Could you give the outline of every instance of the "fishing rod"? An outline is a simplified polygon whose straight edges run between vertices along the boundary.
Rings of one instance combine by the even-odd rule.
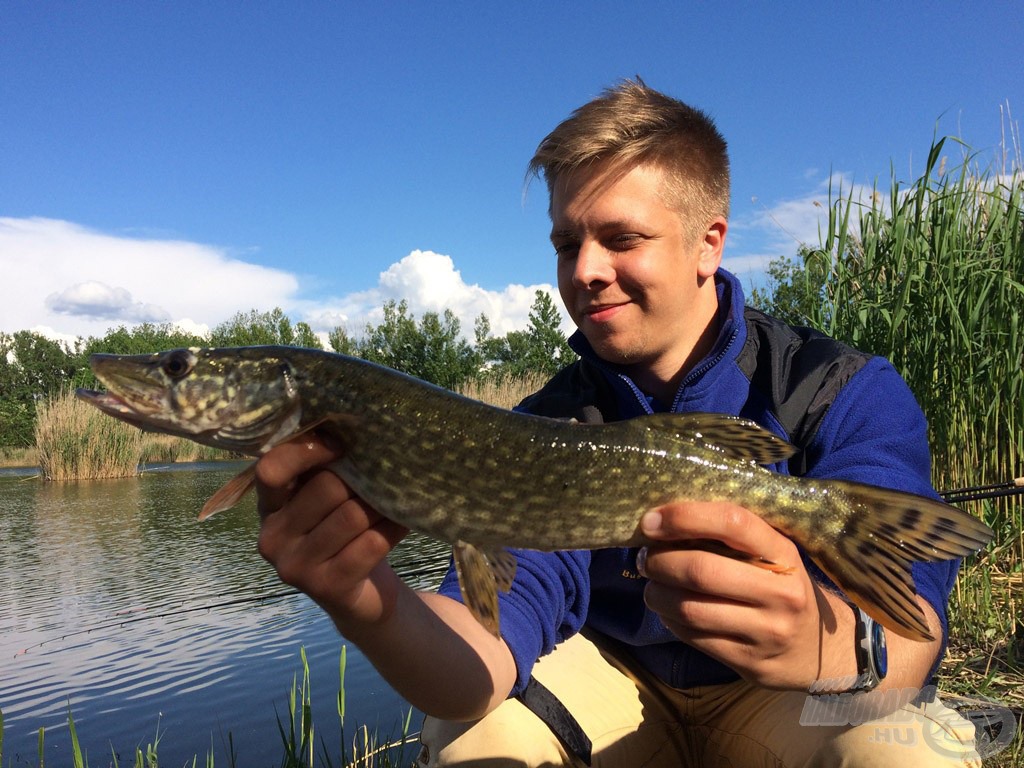
[[[1024,494],[1024,477],[1019,477],[1009,481],[987,485],[968,487],[940,492],[940,496],[950,504]]]
[[[255,602],[270,601],[282,599],[303,594],[299,589],[290,589],[272,593],[250,596],[190,607],[179,608],[163,612],[127,618],[90,627],[49,638],[20,650],[14,654],[15,658],[46,645],[73,637],[90,634],[94,632],[120,628],[130,624],[157,619],[178,617],[185,614],[212,610]],[[117,615],[146,612],[147,607],[119,611]]]

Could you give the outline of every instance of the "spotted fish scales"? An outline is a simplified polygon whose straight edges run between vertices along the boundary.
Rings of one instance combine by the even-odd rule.
[[[755,423],[735,417],[703,413],[654,415],[608,424],[583,424],[496,409],[367,361],[317,350],[271,346],[210,349],[181,349],[144,356],[93,355],[90,365],[108,391],[79,390],[79,396],[109,414],[140,427],[255,456],[310,429],[325,433],[344,450],[341,459],[329,467],[380,513],[405,526],[452,543],[460,582],[468,606],[486,627],[498,634],[497,589],[509,589],[517,563],[506,547],[547,551],[639,546],[647,543],[637,527],[645,510],[680,500],[731,501],[751,510],[798,543],[845,594],[884,626],[918,641],[931,637],[910,576],[911,562],[952,559],[977,550],[991,539],[992,531],[973,517],[940,501],[851,482],[795,478],[762,468],[790,457],[795,448]],[[201,513],[204,518],[235,503],[255,482],[251,467],[214,496]]]

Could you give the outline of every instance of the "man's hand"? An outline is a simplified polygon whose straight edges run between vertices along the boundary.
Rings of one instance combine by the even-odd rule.
[[[855,621],[853,611],[839,593],[822,589],[808,574],[796,545],[751,511],[729,503],[687,502],[667,505],[644,515],[640,525],[645,535],[656,542],[643,550],[637,566],[650,580],[645,593],[646,603],[680,639],[725,664],[749,681],[766,687],[806,690],[816,681],[851,680],[857,672],[854,650]],[[941,648],[941,627],[933,609],[924,599],[918,598],[936,640],[921,643],[888,632],[889,673],[879,689],[922,686]],[[738,559],[700,548],[700,540],[719,542],[751,559]]]
[[[408,530],[372,511],[335,473],[321,467],[339,458],[338,454],[317,438],[306,437],[276,447],[259,460],[256,468],[258,505],[261,521],[259,551],[276,569],[282,581],[305,592],[330,614],[343,633],[350,624],[373,624],[387,619],[394,610],[400,581],[385,560],[386,555],[406,534]]]
[[[650,581],[645,594],[647,604],[681,640],[726,664],[747,680],[762,686],[805,690],[823,674],[839,676],[835,669],[823,670],[822,654],[825,635],[836,633],[838,623],[847,624],[848,652],[840,655],[850,664],[842,672],[855,675],[852,634],[852,613],[846,607],[840,617],[808,574],[795,544],[755,514],[739,506],[725,503],[688,502],[668,505],[645,515],[641,524],[644,534],[660,544],[649,546],[638,564]],[[685,546],[690,540],[713,540],[752,559],[736,559],[720,553]]]
[[[341,633],[358,646],[375,667],[404,698],[424,712],[443,719],[470,720],[481,717],[505,699],[516,678],[516,665],[505,642],[486,631],[463,604],[437,594],[415,592],[401,581],[384,558],[408,530],[376,513],[325,465],[339,459],[339,454],[317,438],[305,438],[275,447],[258,461],[256,472],[260,519],[259,553],[275,567],[281,579],[308,594],[329,614]]]

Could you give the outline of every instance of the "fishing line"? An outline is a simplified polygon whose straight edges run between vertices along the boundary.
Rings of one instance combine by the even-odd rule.
[[[269,594],[249,596],[157,613],[147,613],[153,609],[145,606],[118,611],[115,615],[121,615],[146,612],[146,615],[123,619],[116,622],[107,623],[53,637],[27,647],[14,654],[15,658],[51,643],[65,640],[69,638],[105,630],[120,628],[126,625],[144,621],[181,616],[186,614],[212,610],[257,602],[278,600],[303,594],[299,589],[289,589]],[[946,502],[951,504],[1017,495],[1024,495],[1024,477],[1019,477],[1012,480],[1000,483],[962,488],[944,491],[939,494]],[[217,597],[232,594],[232,592],[222,592]],[[183,598],[179,604],[187,603],[189,598]]]
[[[20,650],[14,654],[15,658],[51,643],[62,641],[73,637],[90,634],[94,632],[121,628],[127,625],[145,621],[175,617],[187,614],[257,602],[278,600],[303,594],[299,589],[289,589],[273,593],[257,595],[195,606],[130,618],[98,625],[49,638]],[[151,610],[144,607],[118,613],[141,612]]]

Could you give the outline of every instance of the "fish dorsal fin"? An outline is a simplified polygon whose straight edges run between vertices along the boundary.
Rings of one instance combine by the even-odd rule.
[[[626,422],[678,442],[699,445],[712,450],[719,451],[729,458],[761,464],[771,464],[790,458],[797,450],[794,446],[751,420],[729,415],[699,412],[679,414],[652,414]]]
[[[459,540],[453,546],[453,554],[460,587],[464,602],[478,622],[496,637],[500,637],[498,600],[497,593],[499,589],[506,592],[510,589],[515,573],[517,562],[513,554],[501,549],[482,549]]]
[[[248,466],[214,493],[204,505],[199,515],[199,520],[205,520],[220,512],[225,511],[239,502],[244,495],[255,486],[255,463]]]

